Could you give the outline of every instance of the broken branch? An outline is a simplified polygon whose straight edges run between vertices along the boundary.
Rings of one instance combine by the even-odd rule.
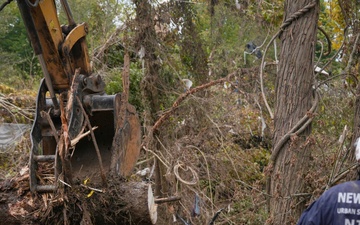
[[[159,198],[154,200],[154,201],[156,204],[160,204],[168,202],[178,201],[182,199],[181,198],[180,196],[170,196],[172,197],[163,198]]]
[[[81,139],[89,134],[90,134],[90,130],[84,133],[80,134],[72,140],[71,141],[71,146],[75,146]],[[94,130],[98,128],[97,126],[93,127],[92,126],[92,130]]]

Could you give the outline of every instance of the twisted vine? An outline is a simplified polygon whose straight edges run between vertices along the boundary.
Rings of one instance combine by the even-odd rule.
[[[278,156],[283,145],[289,140],[291,136],[301,134],[309,125],[312,122],[314,113],[317,107],[319,100],[319,95],[316,91],[315,93],[315,99],[312,106],[308,112],[295,124],[291,130],[285,134],[275,146],[271,156],[271,159],[272,163],[275,163]]]

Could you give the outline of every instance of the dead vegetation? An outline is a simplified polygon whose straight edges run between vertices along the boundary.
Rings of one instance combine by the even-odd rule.
[[[266,209],[263,204],[258,204],[265,201],[263,193],[264,180],[263,169],[267,162],[269,156],[270,140],[268,136],[260,137],[262,124],[259,118],[261,113],[248,102],[251,98],[246,99],[243,93],[237,92],[235,87],[224,89],[222,84],[208,88],[210,96],[206,99],[192,94],[187,96],[176,111],[165,120],[159,134],[158,140],[161,144],[162,149],[146,149],[143,153],[143,158],[139,160],[137,171],[153,167],[153,159],[157,156],[167,169],[165,179],[170,188],[169,195],[179,197],[181,201],[172,201],[159,204],[159,212],[167,215],[159,215],[159,224],[166,224],[171,220],[176,220],[181,224],[181,220],[190,221],[194,224],[209,222],[218,214],[217,221],[236,224],[248,221],[263,221],[266,217]],[[133,174],[127,181],[114,179],[104,193],[100,192],[94,192],[80,185],[84,185],[84,181],[78,181],[73,188],[65,187],[65,191],[61,191],[51,194],[38,194],[34,195],[29,192],[27,163],[30,146],[29,140],[24,138],[26,144],[17,146],[25,158],[13,168],[24,168],[22,172],[17,171],[16,175],[9,179],[2,180],[1,187],[4,194],[2,207],[20,223],[38,223],[51,224],[56,221],[60,224],[76,224],[87,219],[96,224],[100,222],[113,223],[119,222],[120,218],[129,221],[129,212],[124,204],[124,200],[116,189],[134,181],[153,182],[152,174],[146,174],[143,178]],[[48,180],[40,181],[46,183],[55,178],[51,172],[54,165],[46,163],[40,165],[39,173]],[[90,187],[102,190],[101,185],[94,183],[89,183]],[[99,213],[87,217],[86,208]],[[205,101],[211,103],[208,109],[200,108]],[[237,214],[241,212],[245,216],[241,219]],[[262,212],[261,218],[253,211]],[[23,210],[12,212],[15,205],[17,210]],[[229,104],[223,105],[225,98]],[[202,119],[196,116],[201,115]]]
[[[142,224],[142,221],[134,221],[130,211],[131,204],[126,204],[124,188],[130,187],[135,190],[133,184],[154,184],[154,159],[157,158],[166,168],[164,179],[169,188],[165,201],[158,201],[158,224],[214,224],[213,220],[218,224],[264,224],[268,217],[268,211],[266,200],[268,196],[265,190],[267,172],[266,167],[269,161],[272,135],[272,121],[263,113],[258,95],[251,91],[257,90],[256,83],[249,79],[251,72],[241,76],[237,75],[226,81],[230,88],[220,83],[205,89],[206,97],[199,96],[195,93],[187,95],[160,126],[158,135],[154,137],[161,147],[157,149],[144,148],[133,175],[126,179],[108,178],[109,187],[105,188],[99,183],[92,181],[78,180],[71,189],[61,182],[58,193],[44,194],[31,194],[29,190],[28,171],[27,167],[30,144],[27,134],[12,152],[1,154],[1,184],[0,208],[7,224],[80,224]],[[333,113],[323,111],[321,107],[314,121],[314,132],[310,139],[313,151],[310,159],[313,163],[306,177],[307,192],[295,197],[303,201],[310,202],[323,192],[327,187],[341,181],[351,166],[343,163],[343,158],[347,155],[350,132],[343,132],[343,125],[351,121],[344,116],[340,122]],[[330,103],[326,98],[322,98],[321,104],[327,107],[334,106],[333,112],[345,114],[346,102],[336,105]],[[50,180],[55,178],[50,171],[53,166],[45,163],[39,171],[45,177]],[[344,135],[343,141],[339,143],[338,136]],[[172,198],[176,201],[167,201]],[[343,94],[339,94],[340,100]]]
[[[5,122],[10,123],[8,122],[23,123],[30,123],[33,119],[35,105],[34,107],[35,97],[33,96],[29,96],[25,95],[19,96],[18,95],[14,93],[7,95],[1,94],[1,91],[0,94],[0,115],[1,117],[0,122],[4,123]]]

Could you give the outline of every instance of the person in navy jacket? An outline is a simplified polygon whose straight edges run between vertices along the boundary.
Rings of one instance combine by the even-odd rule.
[[[355,181],[351,181],[340,184],[333,187],[326,191],[321,195],[319,199],[312,203],[303,213],[298,221],[298,225],[360,225],[360,180]]]
[[[300,225],[360,225],[360,179],[355,181],[349,181],[335,186],[326,191],[314,202],[304,211],[299,220],[297,224]],[[360,163],[360,139],[359,137],[355,143],[355,152],[356,160]]]

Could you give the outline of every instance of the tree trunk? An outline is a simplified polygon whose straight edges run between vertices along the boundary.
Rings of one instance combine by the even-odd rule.
[[[359,35],[360,29],[360,23],[358,20],[357,15],[352,12],[357,11],[356,2],[354,1],[350,1],[340,0],[339,3],[347,26],[352,30],[354,35],[348,35],[348,47],[344,49],[344,56],[348,56],[343,59],[346,63],[346,67],[340,74],[344,76],[343,80],[349,74],[359,74],[360,70],[359,65],[359,59],[360,39]],[[355,111],[353,123],[353,133],[351,145],[351,149],[349,153],[348,162],[352,163],[356,161],[354,151],[355,147],[354,145],[356,141],[360,136],[360,82],[358,82],[356,88],[356,92]],[[350,179],[356,179],[358,176],[357,172],[351,172],[347,177]]]
[[[316,4],[308,11],[303,13],[290,23],[280,36],[282,44],[279,66],[279,72],[276,81],[276,92],[277,98],[274,122],[275,127],[274,136],[274,148],[272,154],[272,164],[270,188],[271,199],[270,200],[270,218],[268,222],[272,224],[295,224],[304,208],[303,202],[299,200],[298,194],[302,193],[304,186],[304,177],[307,171],[307,165],[310,153],[307,139],[311,131],[311,123],[306,125],[303,124],[290,135],[287,135],[299,122],[304,116],[311,120],[313,115],[309,115],[309,110],[313,107],[314,91],[312,87],[314,83],[313,67],[319,6],[318,0]],[[297,1],[287,0],[285,6],[285,20],[304,7],[312,2],[312,0],[301,0]],[[302,126],[307,128],[296,133]]]
[[[353,132],[351,148],[350,154],[348,159],[350,162],[354,162],[356,161],[354,152],[355,153],[354,148],[355,150],[355,145],[354,145],[356,141],[360,136],[360,82],[357,84],[356,91],[355,110],[353,124]],[[353,174],[350,175],[354,178],[354,174]],[[357,174],[355,174],[355,176],[357,176]]]
[[[146,147],[155,150],[160,149],[159,143],[154,138],[158,133],[152,133],[151,128],[154,124],[157,118],[157,114],[160,110],[159,93],[159,73],[160,65],[156,55],[157,47],[157,41],[154,23],[153,9],[148,0],[132,0],[136,6],[136,16],[137,36],[135,42],[137,50],[144,53],[140,58],[142,59],[143,65],[144,76],[141,83],[141,87],[144,107],[145,108],[144,117],[145,135],[150,137]],[[163,173],[164,169],[162,163],[156,158],[155,179],[155,186],[154,188],[155,196],[159,197],[164,195],[167,191],[167,186],[163,178]]]
[[[175,5],[176,6],[175,10],[178,10],[178,17],[184,20],[182,31],[183,33],[180,40],[180,54],[183,64],[186,65],[191,75],[187,78],[194,79],[196,84],[201,84],[205,83],[209,81],[208,70],[208,66],[207,57],[203,48],[202,41],[199,34],[193,21],[195,20],[193,5],[186,2],[176,2]]]

